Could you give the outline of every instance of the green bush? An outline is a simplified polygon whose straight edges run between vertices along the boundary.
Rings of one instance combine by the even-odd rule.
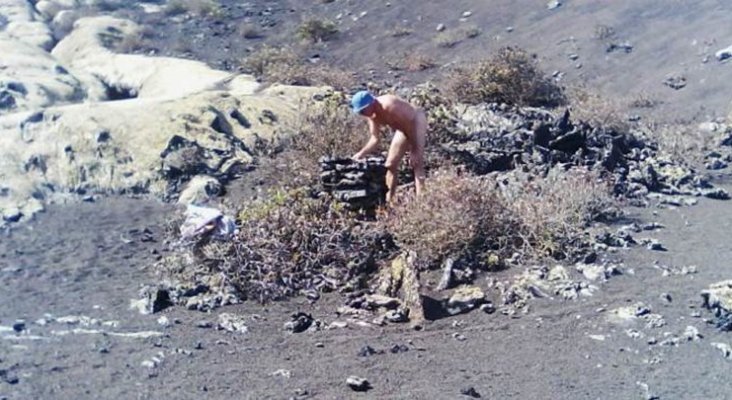
[[[557,85],[539,70],[536,59],[522,50],[510,47],[501,50],[492,58],[453,70],[447,80],[447,92],[458,102],[473,104],[492,102],[523,106],[545,106],[552,107],[560,105],[566,101],[563,89]]]

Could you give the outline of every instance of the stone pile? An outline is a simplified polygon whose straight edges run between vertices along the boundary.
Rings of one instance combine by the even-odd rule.
[[[691,167],[674,161],[662,155],[657,145],[642,132],[624,133],[571,120],[569,110],[559,117],[544,109],[511,107],[497,104],[483,104],[464,108],[458,114],[457,131],[448,142],[441,146],[441,150],[477,174],[517,170],[522,170],[536,176],[545,176],[553,167],[560,166],[567,168],[582,167],[597,171],[608,177],[613,184],[615,194],[637,199],[644,199],[650,192],[671,196],[702,196],[718,199],[729,199],[727,191],[712,186],[706,178]]]
[[[362,161],[358,161],[348,158],[339,158],[325,157],[321,160],[321,170],[320,181],[324,191],[331,194],[340,202],[344,203],[349,210],[373,210],[379,205],[384,203],[387,190],[385,179],[386,169],[384,165],[384,158],[374,157]]]

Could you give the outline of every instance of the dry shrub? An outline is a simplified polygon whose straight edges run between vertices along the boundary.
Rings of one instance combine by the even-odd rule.
[[[497,181],[490,177],[478,177],[457,173],[451,169],[445,169],[429,177],[426,194],[417,200],[407,196],[380,218],[386,230],[393,234],[399,246],[416,252],[422,267],[437,266],[447,257],[476,263],[483,267],[488,267],[486,254],[495,254],[502,258],[518,254],[523,260],[534,260],[550,257],[562,259],[573,255],[585,246],[583,235],[588,223],[599,219],[612,217],[616,209],[609,187],[595,174],[582,170],[563,171],[539,180],[525,174],[521,179]]]
[[[202,17],[215,19],[223,17],[223,10],[218,1],[214,0],[169,0],[164,9],[165,14],[170,15],[175,15],[188,13],[198,17]]]
[[[476,26],[470,25],[472,26],[463,27],[455,29],[449,29],[438,33],[433,40],[438,47],[447,48],[451,48],[462,42],[463,40],[475,38],[482,33],[481,29]]]
[[[251,23],[246,23],[238,27],[238,34],[245,39],[257,39],[265,37],[259,26],[255,24]]]
[[[715,135],[701,131],[694,125],[686,123],[662,124],[650,123],[643,127],[643,129],[647,136],[651,137],[658,146],[661,153],[667,155],[674,161],[693,164],[702,162],[706,152],[714,148]]]
[[[351,112],[347,104],[347,98],[343,93],[335,92],[328,95],[321,101],[310,101],[301,105],[298,117],[287,129],[291,136],[276,141],[262,148],[276,148],[280,151],[271,152],[274,158],[275,167],[272,172],[277,174],[276,180],[284,187],[294,188],[302,186],[315,184],[319,176],[320,168],[319,159],[325,156],[350,157],[363,147],[368,138],[368,131],[365,122]]]
[[[400,202],[381,217],[381,221],[400,246],[415,252],[422,267],[439,265],[446,257],[458,259],[471,258],[479,254],[484,250],[498,250],[508,248],[513,229],[512,215],[507,211],[497,192],[487,179],[460,174],[453,170],[443,170],[430,177],[425,194],[416,200],[412,197],[402,197]]]
[[[572,255],[580,246],[584,230],[590,222],[600,219],[610,219],[616,211],[610,188],[596,173],[578,168],[566,171],[556,168],[543,178],[537,178],[527,175],[517,179],[505,182],[502,186],[502,195],[511,213],[519,219],[521,227],[518,231],[522,239],[523,250],[519,253],[531,257],[544,257],[565,258]]]
[[[403,60],[403,67],[406,71],[413,72],[417,72],[426,70],[435,67],[435,63],[433,59],[426,55],[422,53],[416,52],[412,52],[404,55]]]
[[[454,47],[465,39],[465,34],[458,30],[447,30],[440,32],[435,36],[433,40],[435,44],[439,47],[444,48],[450,48]]]
[[[614,39],[616,37],[616,33],[614,28],[610,26],[602,24],[597,24],[594,29],[594,33],[593,37],[597,40],[605,41]]]
[[[576,120],[584,121],[592,125],[622,133],[629,131],[630,127],[626,113],[624,103],[618,100],[613,100],[603,96],[595,91],[582,87],[573,87],[568,92],[573,115]]]
[[[446,91],[457,101],[470,104],[477,104],[487,102],[503,103],[524,106],[558,106],[565,102],[564,90],[539,70],[536,59],[522,50],[507,46],[490,59],[453,70],[447,80],[446,85]]]
[[[387,32],[387,36],[398,38],[399,37],[403,37],[411,35],[414,31],[410,29],[405,27],[397,27],[388,31]]]
[[[326,198],[313,198],[304,189],[286,192],[278,192],[266,199],[246,205],[239,215],[240,233],[233,241],[223,244],[210,245],[204,249],[203,254],[208,264],[214,266],[243,296],[264,301],[295,295],[303,291],[331,291],[350,284],[351,288],[358,288],[360,279],[375,267],[375,260],[385,258],[390,248],[388,237],[373,224],[360,222]]]
[[[243,60],[242,65],[246,71],[267,82],[278,82],[284,84],[306,86],[319,86],[323,85],[330,86],[338,90],[348,89],[354,85],[355,81],[353,74],[337,68],[321,63],[317,64],[305,63],[299,55],[291,49],[286,47],[279,48],[264,46],[257,51],[252,53]]]
[[[328,21],[315,18],[311,18],[302,23],[298,28],[296,33],[298,37],[304,40],[312,42],[324,42],[332,39],[338,34],[338,29],[335,23]]]
[[[296,134],[291,138],[290,149],[298,153],[302,161],[316,168],[319,159],[324,156],[333,156],[348,157],[353,155],[367,142],[367,127],[363,120],[352,113],[347,105],[346,96],[341,93],[333,93],[320,102],[312,102],[303,105],[297,124]]]

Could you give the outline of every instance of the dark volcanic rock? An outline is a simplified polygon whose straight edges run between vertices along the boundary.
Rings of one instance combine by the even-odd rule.
[[[730,195],[722,189],[714,188],[707,179],[690,166],[673,161],[661,154],[656,143],[643,131],[630,129],[627,133],[594,126],[582,121],[572,121],[568,110],[558,116],[542,109],[513,107],[495,104],[481,104],[457,110],[455,130],[440,147],[440,151],[457,163],[464,165],[474,173],[481,174],[519,169],[534,176],[545,176],[555,167],[566,169],[580,167],[596,171],[612,183],[616,194],[631,198],[643,198],[649,193],[654,192],[671,195],[704,196],[717,199],[726,199]]]
[[[321,172],[320,181],[324,191],[330,193],[339,201],[345,204],[350,210],[373,210],[379,205],[384,203],[387,190],[385,179],[386,171],[383,158],[374,157],[361,161],[345,158],[335,158],[323,157],[321,161]]]

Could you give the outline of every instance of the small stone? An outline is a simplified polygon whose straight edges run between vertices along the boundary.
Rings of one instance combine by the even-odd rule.
[[[495,313],[496,309],[496,307],[491,303],[485,303],[487,304],[482,304],[479,309],[487,314],[491,314]]]
[[[323,348],[325,347],[323,343],[321,342],[316,342],[315,345],[315,347],[319,348]]]
[[[468,17],[472,16],[472,12],[470,11],[466,11],[462,13],[462,18],[470,18]]]
[[[279,376],[290,379],[289,378],[291,377],[291,371],[289,370],[283,369],[279,369],[271,373],[272,376]]]
[[[551,0],[553,1],[549,1],[547,5],[547,8],[551,10],[551,9],[555,9],[561,6],[562,4],[563,3],[559,0]]]
[[[459,333],[453,333],[452,336],[455,340],[462,341],[464,341],[468,339],[463,335]]]
[[[371,389],[371,384],[366,379],[356,376],[349,376],[346,381],[346,384],[354,391],[361,392],[365,392]]]
[[[510,33],[514,31],[514,27],[510,26],[506,28],[506,32]]]
[[[200,328],[204,328],[204,329],[213,327],[213,324],[209,321],[202,320],[204,321],[199,321],[196,323],[196,327]]]
[[[248,328],[245,323],[246,323],[245,317],[228,313],[223,313],[218,316],[218,323],[217,328],[221,330],[225,330],[230,332],[241,333],[248,333]]]
[[[409,351],[409,347],[403,344],[395,344],[390,348],[390,352],[393,354],[396,354],[405,352]]]
[[[404,309],[400,308],[396,310],[391,310],[384,314],[384,318],[389,322],[394,323],[403,323],[409,320],[407,312]]]
[[[7,222],[12,223],[20,221],[23,215],[21,211],[17,208],[10,208],[3,211],[3,220]]]
[[[367,357],[373,355],[382,354],[385,352],[376,350],[369,345],[365,345],[365,346],[361,348],[357,354],[360,357]]]
[[[291,316],[291,321],[286,322],[284,325],[284,329],[293,333],[300,333],[306,331],[313,324],[314,320],[310,314],[299,312]]]
[[[446,310],[451,315],[455,315],[469,311],[477,307],[481,304],[485,302],[485,294],[478,286],[464,286],[455,290],[452,296],[448,299]]]
[[[441,32],[445,30],[446,28],[447,27],[443,24],[441,23],[437,25],[436,30],[437,32]]]
[[[732,58],[732,46],[729,47],[721,50],[715,53],[715,57],[720,61],[723,61]]]
[[[474,387],[467,387],[469,388],[464,388],[460,390],[460,393],[465,396],[468,396],[474,398],[481,398],[481,396],[476,390]]]
[[[696,341],[701,339],[704,337],[699,333],[698,329],[692,326],[687,326],[684,332],[684,336],[687,340],[688,341]]]
[[[21,320],[17,320],[12,326],[12,329],[16,332],[20,333],[21,332],[26,329],[26,325],[25,321]]]
[[[649,345],[654,345],[658,343],[658,340],[654,337],[652,337],[648,339],[647,342]]]
[[[725,358],[732,358],[732,348],[729,344],[723,343],[711,343],[712,346],[720,350],[723,354]]]
[[[165,316],[161,316],[157,321],[158,324],[164,327],[168,327],[170,324],[170,323],[169,319]]]
[[[668,293],[662,293],[660,296],[661,299],[669,303],[673,302],[672,301],[672,298],[670,294]]]

